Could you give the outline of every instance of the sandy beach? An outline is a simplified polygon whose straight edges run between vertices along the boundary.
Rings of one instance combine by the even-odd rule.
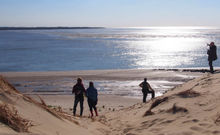
[[[61,107],[68,113],[72,114],[72,110],[74,99],[74,97],[71,93],[72,86],[76,83],[76,79],[79,77],[83,78],[85,87],[88,87],[88,82],[91,81],[97,82],[102,81],[106,82],[103,87],[107,89],[114,90],[116,91],[113,93],[109,93],[103,92],[100,88],[99,93],[99,101],[97,106],[100,114],[105,114],[106,112],[118,110],[142,102],[142,95],[141,90],[138,85],[143,81],[143,78],[147,77],[152,86],[156,92],[156,96],[161,96],[164,92],[192,79],[196,78],[204,74],[198,70],[192,69],[188,69],[188,71],[183,71],[187,69],[176,69],[170,70],[160,69],[140,69],[136,70],[101,70],[83,71],[51,72],[12,72],[0,73],[19,90],[25,94],[39,101],[39,96],[49,105],[56,107]],[[121,92],[125,89],[131,91],[135,90],[138,92],[138,96],[131,95],[127,95]],[[87,116],[90,114],[88,110],[87,100],[85,97],[84,106],[84,115]],[[59,91],[58,87],[62,86],[62,90]],[[51,91],[48,91],[52,85],[53,86]],[[79,104],[77,110],[79,113]],[[152,97],[148,96],[148,100]],[[42,90],[38,89],[42,88]],[[158,91],[163,90],[160,92]]]
[[[92,80],[110,80],[123,81],[134,80],[141,81],[145,77],[149,78],[149,81],[163,80],[168,82],[177,81],[184,82],[177,85],[172,85],[172,88],[161,95],[152,100],[148,99],[147,103],[142,103],[142,97],[123,96],[108,94],[100,94],[98,105],[99,116],[92,119],[89,116],[88,107],[85,98],[84,106],[85,110],[82,118],[72,116],[72,108],[74,96],[67,94],[38,94],[29,92],[21,94],[15,90],[12,86],[1,80],[1,91],[0,100],[1,105],[6,104],[11,107],[15,107],[21,117],[28,120],[31,120],[32,124],[26,134],[46,134],[44,135],[61,134],[66,135],[74,133],[81,134],[120,135],[118,134],[137,135],[147,134],[158,135],[195,135],[220,134],[219,127],[219,98],[219,85],[220,77],[217,70],[216,74],[212,74],[208,73],[203,70],[188,69],[183,71],[182,69],[174,70],[157,70],[150,69],[146,70],[124,70],[88,71],[58,72],[42,72],[38,73],[34,72],[28,73],[1,73],[10,83],[17,84],[17,88],[23,85],[18,85],[17,81],[35,81],[39,83],[46,82],[50,80],[56,80],[62,78],[70,78],[73,80],[78,77],[82,77],[86,82]],[[0,124],[0,134],[22,134],[8,127],[4,124]],[[38,95],[39,95],[44,100],[43,104]],[[32,97],[33,99],[28,98],[25,96]],[[58,119],[63,119],[62,121]]]
[[[0,113],[0,135],[220,135],[220,4],[220,0],[107,0],[26,0],[0,0]]]

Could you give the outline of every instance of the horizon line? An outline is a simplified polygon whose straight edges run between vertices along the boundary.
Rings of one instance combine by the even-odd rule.
[[[28,29],[26,30],[31,29],[49,29],[47,30],[52,29],[97,29],[114,28],[135,28],[133,29],[138,28],[136,29],[140,28],[144,29],[145,28],[162,28],[160,29],[167,28],[173,29],[178,28],[185,28],[202,29],[220,29],[220,26],[135,26],[119,27],[111,27],[95,26],[0,26],[0,30],[13,30]]]

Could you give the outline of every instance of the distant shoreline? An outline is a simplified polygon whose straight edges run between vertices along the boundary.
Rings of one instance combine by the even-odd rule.
[[[164,78],[164,77],[169,80],[172,73],[176,77],[176,73],[183,74],[190,74],[188,75],[197,74],[202,74],[208,72],[210,72],[206,69],[115,69],[113,70],[86,70],[66,71],[51,71],[31,72],[0,72],[0,75],[4,76],[8,78],[28,78],[30,77],[39,78],[55,77],[53,78],[62,77],[68,77],[75,78],[79,77],[86,78],[89,80],[137,80],[142,79],[148,75],[148,79],[153,79]],[[220,73],[219,69],[215,69],[217,73]]]
[[[62,29],[104,29],[104,27],[0,27],[0,30],[47,30]]]

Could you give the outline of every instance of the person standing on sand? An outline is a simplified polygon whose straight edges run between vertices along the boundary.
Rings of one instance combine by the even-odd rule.
[[[80,103],[80,115],[81,117],[83,113],[83,109],[84,95],[82,94],[86,93],[84,86],[82,82],[82,80],[83,79],[79,78],[77,79],[77,83],[74,85],[72,90],[72,94],[75,93],[75,99],[73,109],[73,113],[74,117],[76,113],[76,109],[77,107],[79,101]]]
[[[153,89],[152,89],[150,85],[147,81],[147,78],[144,78],[144,81],[138,85],[142,88],[143,98],[143,103],[146,103],[147,94],[150,93],[151,93],[153,99],[155,97],[155,93]]]
[[[98,95],[97,90],[94,86],[93,82],[91,82],[89,83],[89,87],[86,91],[86,95],[88,100],[89,110],[90,108],[91,117],[93,117],[93,108],[96,114],[97,117],[98,115],[97,108],[96,107],[98,100]]]
[[[210,68],[210,72],[213,73],[214,73],[214,71],[212,63],[214,61],[217,59],[217,53],[216,52],[217,48],[214,43],[214,42],[209,43],[211,44],[207,44],[209,47],[208,52],[207,50],[209,64]]]

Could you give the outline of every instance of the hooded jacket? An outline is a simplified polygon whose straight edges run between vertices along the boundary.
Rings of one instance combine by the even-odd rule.
[[[98,100],[97,95],[98,97],[97,89],[95,87],[91,87],[91,86],[86,90],[86,94],[88,98],[94,101],[97,101]]]

